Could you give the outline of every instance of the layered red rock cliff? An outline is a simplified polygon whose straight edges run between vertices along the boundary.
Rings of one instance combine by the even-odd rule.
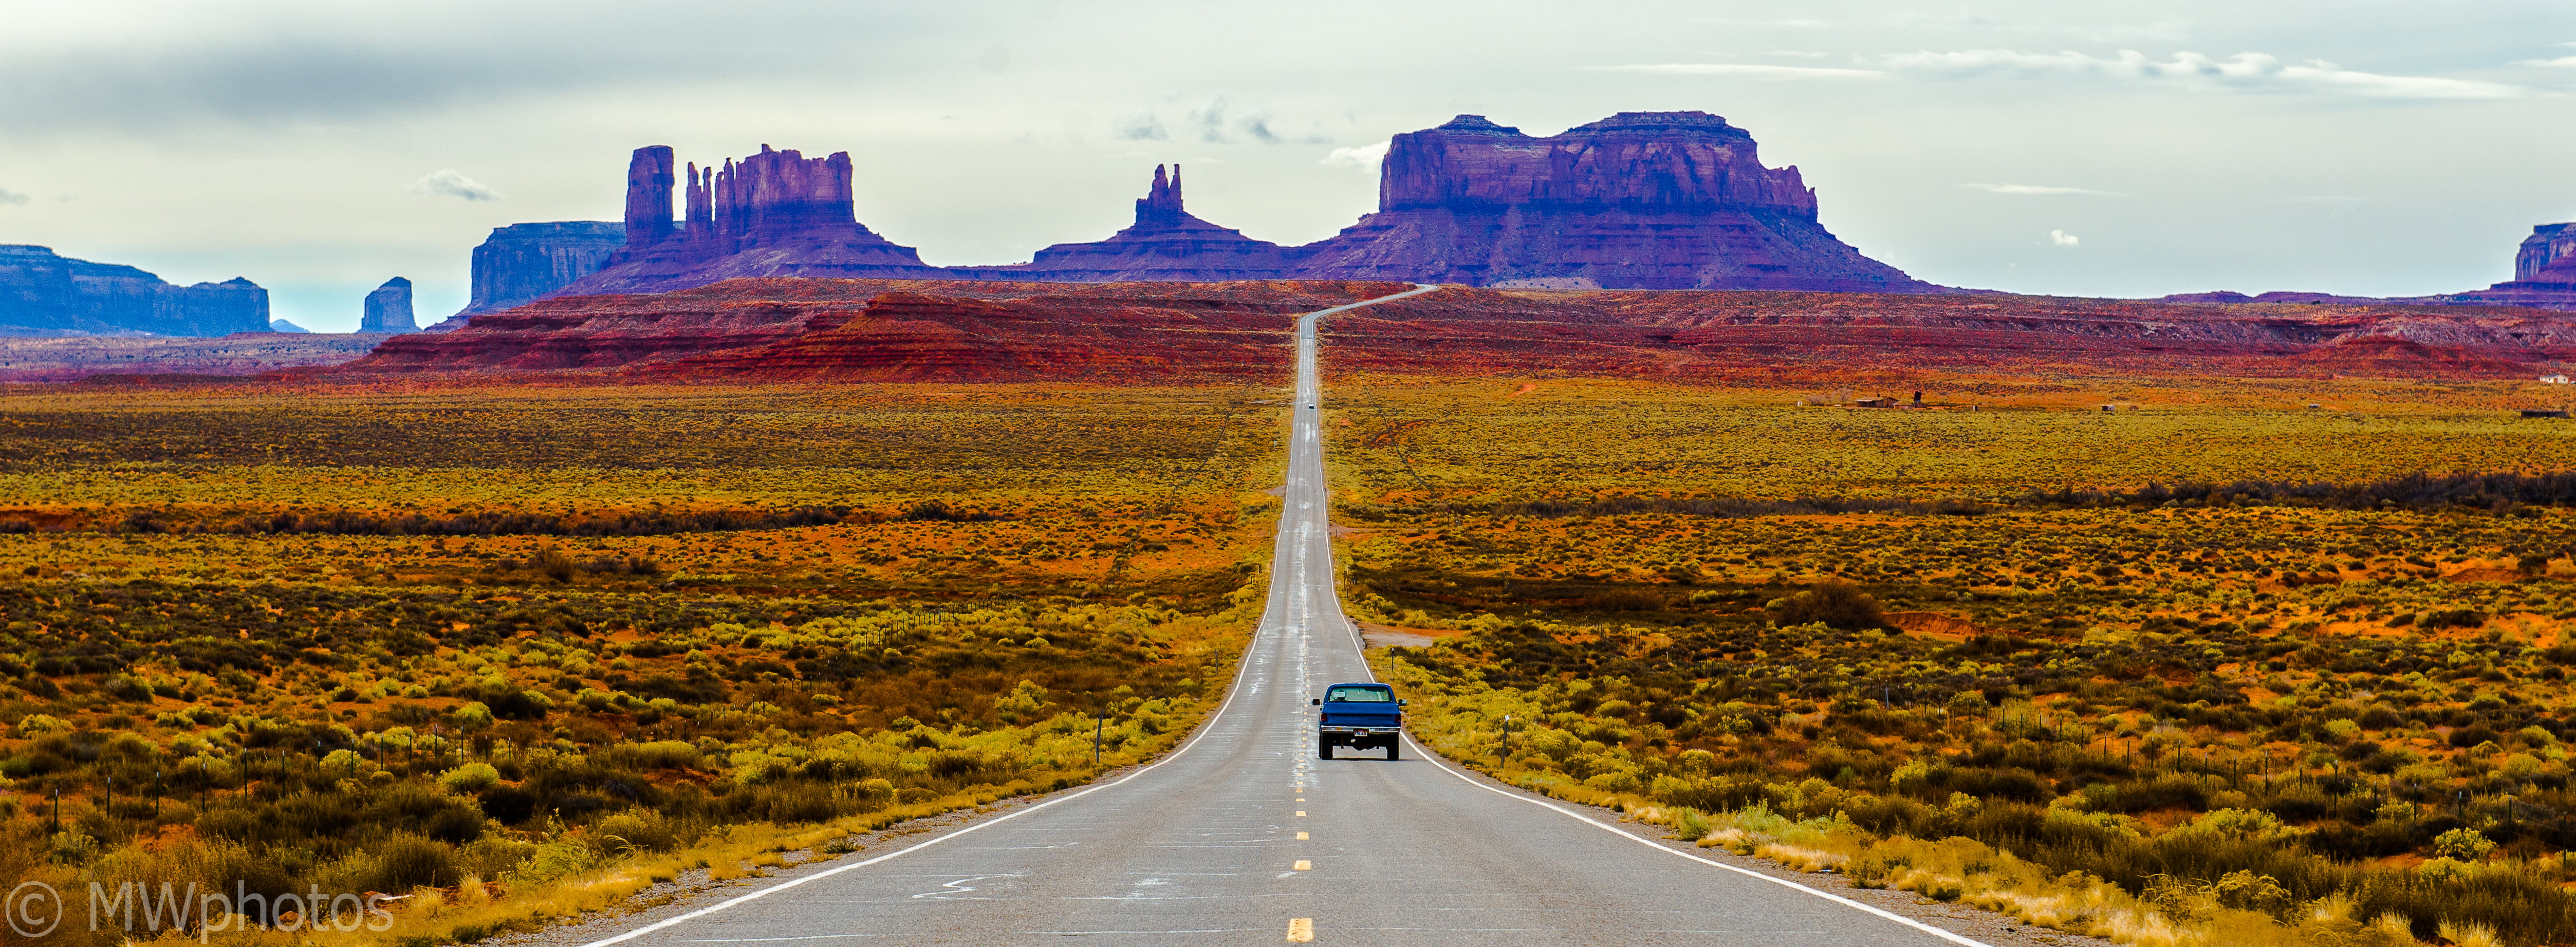
[[[553,294],[576,281],[602,269],[625,242],[625,225],[615,222],[565,221],[515,224],[497,228],[471,252],[471,293],[467,306],[448,319],[429,328],[439,330],[461,327],[470,315],[500,311]]]
[[[2517,249],[2515,280],[2495,284],[2488,288],[2444,297],[2444,302],[2535,306],[2559,309],[2576,309],[2576,222],[2538,225]]]
[[[1400,291],[1404,284],[1341,282],[1135,283],[1080,285],[983,281],[908,281],[769,278],[733,280],[664,294],[564,297],[476,318],[457,332],[398,336],[340,371],[365,375],[440,373],[571,373],[625,377],[815,381],[930,379],[1001,381],[1088,379],[1160,382],[1272,376],[1288,370],[1288,331],[1296,314]]]
[[[2576,223],[2539,224],[2517,249],[2514,280],[2493,284],[2487,289],[2419,297],[2370,298],[2308,292],[2267,292],[2254,296],[2228,291],[2168,295],[2158,300],[2166,302],[2195,302],[2364,305],[2505,306],[2576,311]]]
[[[2243,377],[2356,375],[2370,377],[2499,378],[2563,372],[2576,358],[2576,315],[2542,310],[2370,305],[2193,304],[1981,294],[1877,294],[1785,292],[1518,291],[1461,287],[1338,315],[1326,325],[1331,364],[1343,370],[1414,372],[1538,371],[1708,379],[1791,380],[1938,371]]]
[[[0,245],[0,335],[102,335],[126,333],[201,337],[270,332],[268,291],[243,278],[178,287],[136,267],[65,258],[40,245]]]
[[[1468,114],[1434,129],[1395,136],[1381,170],[1381,209],[1330,240],[1298,249],[1307,275],[1353,278],[1396,278],[1467,285],[1679,289],[1739,288],[1901,292],[1937,290],[1844,244],[1818,224],[1815,192],[1804,185],[1796,168],[1766,169],[1751,135],[1706,112],[1626,113],[1540,139]]]
[[[2326,305],[2188,304],[1976,294],[1878,294],[1769,291],[1553,291],[1450,288],[1346,313],[1325,322],[1325,368],[1332,372],[1609,375],[1765,384],[1931,372],[2101,376],[2494,378],[2566,373],[2576,359],[2576,314],[2525,309]],[[660,380],[1278,382],[1286,378],[1294,314],[1401,291],[1403,283],[1281,281],[1087,284],[746,278],[668,294],[561,298],[481,317],[456,333],[397,336],[345,370],[357,374],[549,372]]]

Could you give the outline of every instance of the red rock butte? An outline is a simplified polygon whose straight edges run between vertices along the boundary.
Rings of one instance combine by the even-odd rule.
[[[1050,245],[1019,264],[935,267],[857,221],[856,207],[864,191],[847,152],[816,158],[771,148],[718,166],[680,165],[666,145],[636,149],[628,168],[624,222],[520,224],[498,229],[474,254],[474,301],[440,330],[535,299],[580,295],[669,292],[738,278],[797,277],[955,281],[1070,282],[1336,280],[1425,282],[1509,289],[1612,290],[1752,290],[1919,294],[1955,294],[1867,257],[1822,228],[1817,196],[1796,167],[1767,167],[1751,134],[1710,113],[1628,112],[1541,138],[1471,115],[1392,138],[1380,169],[1379,208],[1327,240],[1295,247],[1260,241],[1187,212],[1179,166],[1157,166],[1131,225],[1101,240]],[[2517,253],[2515,280],[2460,294],[2389,299],[2292,292],[2183,294],[2159,300],[2168,303],[2497,306],[2576,310],[2576,223],[2539,226]]]
[[[1942,291],[1860,254],[1818,223],[1816,195],[1794,167],[1765,168],[1752,135],[1704,112],[1624,113],[1552,136],[1533,137],[1473,115],[1393,138],[1381,169],[1380,208],[1328,240],[1292,247],[1260,241],[1187,212],[1178,167],[1158,167],[1131,226],[1101,241],[1050,245],[1020,265],[934,267],[857,221],[854,168],[846,151],[818,159],[771,148],[719,167],[680,166],[667,145],[636,149],[627,173],[623,245],[598,268],[545,295],[671,291],[741,277],[964,279],[1063,282],[1355,279],[1557,288],[1772,289],[1897,292]],[[598,238],[569,224],[554,224],[558,238],[536,230],[509,234],[510,247],[476,254],[475,285],[511,288],[476,300],[462,315],[496,311],[550,280]],[[674,187],[684,187],[683,218],[674,222]],[[559,252],[538,244],[550,239],[582,243]]]
[[[1146,197],[1136,200],[1134,224],[1099,242],[1055,244],[1037,252],[1031,263],[1008,266],[951,268],[961,275],[977,278],[1083,282],[1264,280],[1290,278],[1299,271],[1287,249],[1277,244],[1256,240],[1189,214],[1184,206],[1180,168],[1157,165]]]
[[[1752,135],[1707,112],[1623,113],[1543,139],[1466,114],[1436,128],[1394,136],[1381,169],[1380,209],[1327,241],[1299,248],[1305,274],[1478,285],[1565,288],[1734,289],[1906,292],[1939,291],[1846,245],[1817,223],[1817,199],[1796,168],[1765,168]]]
[[[938,279],[951,274],[922,263],[914,249],[889,242],[855,220],[851,162],[846,152],[809,160],[795,150],[777,151],[764,144],[760,152],[738,162],[727,160],[721,168],[675,167],[672,149],[662,145],[636,149],[629,165],[624,245],[599,269],[551,295],[666,291],[734,278],[780,276]],[[673,185],[684,175],[688,184],[685,222],[673,225]]]

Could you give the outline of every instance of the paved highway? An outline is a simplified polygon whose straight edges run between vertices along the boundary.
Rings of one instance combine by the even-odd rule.
[[[1335,312],[1431,290],[1427,285],[1407,293],[1310,314],[1299,321],[1296,421],[1267,609],[1225,704],[1186,744],[1157,764],[919,845],[805,876],[589,945],[1033,944],[1078,937],[1087,943],[1154,945],[1311,943],[1369,945],[1973,945],[1978,942],[1645,842],[1582,811],[1474,782],[1410,743],[1400,762],[1342,749],[1342,760],[1317,759],[1309,697],[1329,683],[1370,679],[1356,631],[1337,605],[1320,434],[1315,323]]]

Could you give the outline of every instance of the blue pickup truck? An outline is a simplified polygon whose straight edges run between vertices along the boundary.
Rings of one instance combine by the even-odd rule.
[[[1345,746],[1361,750],[1384,748],[1388,760],[1398,760],[1404,701],[1396,698],[1390,686],[1376,683],[1342,683],[1328,686],[1324,697],[1312,700],[1313,705],[1319,707],[1318,754],[1320,759],[1332,759],[1335,746]]]

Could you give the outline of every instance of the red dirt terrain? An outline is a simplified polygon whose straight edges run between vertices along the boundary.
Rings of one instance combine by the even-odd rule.
[[[440,372],[573,373],[679,380],[855,381],[1188,380],[1277,376],[1288,370],[1288,331],[1294,314],[1403,291],[1408,284],[1347,281],[1082,284],[763,278],[739,279],[664,294],[564,297],[474,317],[458,331],[399,336],[335,373],[384,375]]]
[[[2542,372],[2576,356],[2576,314],[2534,309],[2364,305],[2188,304],[1976,293],[1940,295],[1731,291],[1520,291],[1460,288],[1359,310],[1327,323],[1329,361],[1338,370],[1465,373],[1548,370],[1570,373],[1793,380],[1854,371],[1881,373],[1923,370],[2260,376],[2515,377]]]
[[[2576,356],[2576,314],[2527,309],[2324,304],[2179,303],[1976,294],[1879,294],[1747,291],[1559,291],[1451,288],[1342,315],[1326,323],[1326,369],[1336,372],[1649,376],[1720,382],[1787,382],[1852,372],[1990,371],[2092,374],[2326,377],[2505,378],[2555,372]],[[1397,292],[1404,284],[1334,281],[1089,284],[767,278],[732,280],[676,293],[559,298],[477,317],[458,331],[399,336],[332,374],[535,373],[663,380],[804,381],[1210,380],[1283,378],[1292,314]]]

